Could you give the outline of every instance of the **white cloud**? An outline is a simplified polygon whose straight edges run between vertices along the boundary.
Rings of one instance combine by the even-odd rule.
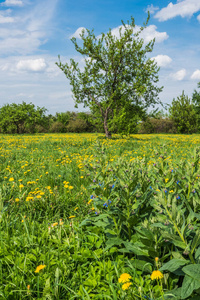
[[[47,64],[43,58],[39,58],[39,59],[20,60],[17,64],[16,66],[17,70],[26,71],[36,72],[40,72],[44,71],[47,67]]]
[[[85,33],[86,32],[86,28],[82,27],[80,27],[74,32],[76,33],[73,33],[70,37],[70,38],[74,37],[80,39],[81,39],[80,36],[80,35],[84,29]]]
[[[177,16],[186,17],[191,17],[192,15],[200,10],[200,1],[198,0],[185,0],[181,1],[177,1],[179,2],[177,4],[173,4],[171,1],[168,5],[168,6],[158,11],[154,17],[158,19],[160,21],[165,21],[169,19],[171,19]]]
[[[200,80],[200,71],[198,68],[196,71],[195,70],[191,76],[191,79],[193,79],[196,80],[194,79]]]
[[[172,60],[169,56],[165,55],[157,55],[156,57],[152,57],[152,59],[154,59],[159,67],[165,67],[169,64],[170,64]]]
[[[17,54],[25,55],[34,53],[34,51],[38,50],[41,45],[46,43],[49,37],[52,33],[52,27],[49,26],[52,17],[55,12],[55,8],[58,0],[46,0],[40,1],[38,0],[34,6],[27,6],[24,11],[17,12],[16,16],[16,11],[13,19],[12,20],[9,14],[11,10],[4,11],[2,15],[4,17],[9,17],[10,19],[1,18],[1,12],[0,15],[0,24],[4,21],[10,22],[8,27],[8,23],[3,25],[0,31],[0,55],[8,55],[12,54],[19,55]],[[14,23],[10,21],[17,21]]]
[[[170,77],[177,81],[182,81],[186,75],[186,70],[184,69],[182,69],[176,72],[177,73],[170,74]]]
[[[168,39],[169,36],[168,36],[166,32],[160,32],[156,30],[158,28],[154,25],[150,25],[144,29],[140,35],[141,38],[143,38],[145,43],[147,43],[151,41],[151,40],[155,38],[155,41],[158,43],[160,43],[167,39]]]
[[[148,5],[146,11],[147,13],[149,10],[150,14],[154,14],[155,11],[159,10],[159,7],[156,6],[156,7],[152,4],[150,5]]]
[[[13,23],[14,22],[14,18],[2,15],[1,13],[0,15],[0,24],[7,23]]]
[[[169,37],[166,32],[160,32],[156,30],[158,28],[154,25],[149,25],[140,33],[139,37],[143,39],[144,39],[144,43],[146,44],[155,38],[156,43],[160,43],[167,39]],[[125,31],[125,29],[123,25],[121,25],[117,27],[112,29],[111,31],[113,35],[117,38],[121,37],[120,36],[119,30],[121,29],[121,31],[122,35]],[[136,25],[134,28],[133,33],[134,34],[140,31],[140,26]],[[102,36],[100,35],[96,37],[99,38]],[[127,24],[126,26],[128,26]]]
[[[197,19],[200,23],[200,15],[199,16],[198,14]]]
[[[23,2],[20,0],[7,0],[0,5],[4,6],[23,6]]]

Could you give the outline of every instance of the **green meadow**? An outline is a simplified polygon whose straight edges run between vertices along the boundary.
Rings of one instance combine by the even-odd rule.
[[[200,147],[200,135],[132,135],[124,139],[114,134],[113,139],[105,139],[102,134],[38,134],[36,135],[0,135],[0,142],[0,281],[0,299],[14,300],[23,299],[54,299],[58,300],[83,299],[139,300],[180,299],[200,300]]]

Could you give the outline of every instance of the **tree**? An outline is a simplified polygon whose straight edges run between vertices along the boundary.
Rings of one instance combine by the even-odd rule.
[[[35,105],[31,103],[28,104],[24,102],[20,103],[22,104],[11,103],[13,104],[7,104],[1,107],[0,110],[0,126],[3,133],[22,133],[29,132],[33,133],[35,130],[35,126],[38,125],[43,125],[46,123],[47,119],[45,115],[46,110],[44,107],[40,108],[40,107],[35,108]]]
[[[199,133],[200,131],[200,92],[199,92],[196,90],[195,89],[192,95],[192,102],[194,105],[194,109],[196,113],[197,117],[197,129]],[[200,81],[198,84],[198,88],[200,88]]]
[[[146,54],[152,52],[155,40],[150,41],[147,45],[144,45],[144,40],[138,36],[147,25],[149,20],[149,14],[146,23],[136,32],[135,20],[131,16],[131,22],[126,25],[123,21],[119,29],[119,38],[115,36],[111,29],[107,34],[102,33],[100,37],[95,36],[93,30],[83,30],[80,36],[82,40],[82,46],[79,46],[75,37],[71,39],[77,51],[84,56],[84,60],[85,66],[82,72],[77,63],[71,58],[70,63],[63,64],[60,59],[56,64],[64,73],[69,80],[72,87],[73,96],[75,101],[75,108],[79,103],[83,103],[85,107],[89,107],[92,113],[96,116],[100,118],[103,124],[106,137],[111,137],[111,131],[113,127],[117,127],[118,121],[122,115],[127,121],[123,123],[128,125],[131,118],[129,114],[124,117],[128,111],[136,111],[135,107],[141,108],[137,112],[142,111],[153,104],[159,103],[158,94],[162,89],[155,86],[158,81],[158,74],[159,69],[154,60],[147,59]]]
[[[177,133],[192,133],[196,131],[197,123],[197,116],[194,107],[189,98],[185,95],[183,91],[181,96],[177,97],[177,99],[173,99],[172,104],[169,109],[170,116],[174,123]]]

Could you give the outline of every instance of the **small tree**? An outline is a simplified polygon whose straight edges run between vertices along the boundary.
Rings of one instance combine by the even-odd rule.
[[[84,45],[79,46],[75,38],[71,39],[77,51],[84,56],[85,67],[82,72],[76,63],[72,58],[69,63],[63,64],[60,60],[56,63],[70,81],[75,102],[76,108],[79,103],[83,103],[85,108],[88,106],[93,114],[99,118],[103,124],[106,137],[111,137],[112,129],[117,127],[118,121],[122,119],[124,126],[129,126],[129,121],[135,115],[130,116],[127,112],[137,110],[133,107],[140,107],[137,114],[151,105],[159,102],[158,98],[158,94],[162,89],[155,86],[158,81],[157,73],[159,69],[154,60],[147,59],[146,54],[152,52],[154,44],[154,40],[150,41],[147,45],[144,46],[144,40],[138,37],[147,25],[149,20],[149,14],[146,23],[136,33],[134,17],[131,17],[131,22],[125,25],[123,21],[119,29],[119,39],[111,32],[111,28],[107,34],[102,33],[100,37],[96,37],[93,32],[87,29],[85,33],[84,29],[80,36]]]
[[[44,107],[42,108],[39,107],[35,108],[35,105],[31,103],[28,104],[24,102],[20,103],[22,104],[11,103],[13,104],[7,104],[1,107],[0,110],[0,126],[3,133],[20,133],[31,132],[31,133],[35,132],[36,125],[44,125],[47,121],[47,119],[45,115],[46,110]]]
[[[189,98],[185,95],[183,91],[181,96],[177,97],[177,100],[173,99],[172,104],[169,109],[170,116],[174,123],[177,133],[192,133],[196,131],[197,123],[197,116],[194,107]]]
[[[199,133],[200,131],[200,91],[194,90],[193,94],[192,95],[192,102],[194,105],[194,109],[196,113],[197,119],[197,129]],[[198,84],[198,88],[200,88],[200,81]]]

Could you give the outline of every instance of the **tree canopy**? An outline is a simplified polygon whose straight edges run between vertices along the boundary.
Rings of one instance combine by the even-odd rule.
[[[40,107],[35,108],[35,105],[31,103],[27,103],[23,102],[20,104],[13,103],[11,104],[6,104],[0,108],[0,126],[3,133],[23,133],[29,131],[27,132],[33,133],[35,130],[35,126],[44,123],[46,119],[45,116],[46,109],[44,107],[40,108]]]
[[[119,28],[118,36],[110,29],[107,34],[102,33],[101,36],[95,36],[94,30],[83,30],[80,36],[83,45],[79,46],[75,37],[71,39],[76,49],[84,58],[84,64],[83,71],[74,59],[70,59],[70,63],[62,63],[59,56],[59,62],[56,63],[70,81],[76,108],[79,103],[83,103],[85,107],[89,107],[92,113],[100,120],[104,127],[106,137],[110,137],[114,128],[120,130],[128,130],[131,118],[136,119],[136,116],[143,115],[145,110],[150,106],[159,103],[158,95],[162,88],[157,86],[159,69],[155,61],[147,57],[147,54],[152,52],[155,40],[150,41],[147,45],[139,34],[144,30],[148,23],[149,19],[149,14],[146,23],[138,31],[133,17],[125,24],[122,20],[122,24]]]

